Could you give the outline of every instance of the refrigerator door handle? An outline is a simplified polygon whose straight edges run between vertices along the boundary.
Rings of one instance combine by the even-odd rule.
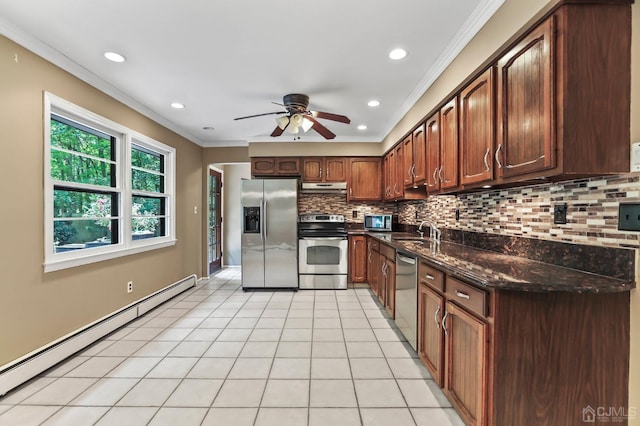
[[[261,200],[261,207],[260,205],[261,211],[260,218],[261,224],[260,222],[261,232],[261,240],[264,242],[266,238],[266,234],[265,229],[266,222],[265,211],[266,203],[263,198],[263,200]]]
[[[264,240],[266,240],[268,235],[267,234],[268,230],[267,229],[267,203],[268,205],[266,198],[264,201],[263,219],[264,221]]]

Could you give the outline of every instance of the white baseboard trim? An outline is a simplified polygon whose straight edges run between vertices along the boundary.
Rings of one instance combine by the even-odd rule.
[[[34,377],[88,346],[108,334],[121,327],[182,292],[196,285],[199,278],[194,274],[168,286],[66,335],[20,358],[0,367],[0,396],[4,395],[9,391]]]

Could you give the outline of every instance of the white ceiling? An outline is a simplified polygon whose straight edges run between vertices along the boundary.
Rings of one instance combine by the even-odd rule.
[[[310,109],[347,115],[351,120],[351,125],[325,120],[319,120],[337,135],[336,142],[380,142],[505,0],[319,0],[307,2],[279,0],[0,0],[0,33],[15,41],[128,105],[202,146],[234,146],[263,141],[292,140],[293,136],[287,133],[275,139],[269,136],[275,127],[275,115],[235,121],[235,117],[283,110],[270,102],[280,102],[286,93],[303,93],[310,96]],[[128,59],[122,64],[111,63],[102,57],[105,51],[117,51]],[[386,56],[395,47],[404,47],[409,53],[405,59],[395,62]],[[317,133],[312,130],[301,135],[301,141],[323,141]],[[178,111],[169,106],[173,102],[181,102],[187,107]],[[376,109],[366,105],[372,98],[382,102]],[[366,131],[356,129],[361,124],[367,125]],[[215,130],[202,130],[207,125]]]

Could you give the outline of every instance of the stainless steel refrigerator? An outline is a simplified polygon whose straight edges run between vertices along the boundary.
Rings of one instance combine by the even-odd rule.
[[[298,288],[298,261],[297,208],[298,184],[296,179],[253,179],[242,180],[241,205],[242,222],[241,245],[242,289],[280,288]]]

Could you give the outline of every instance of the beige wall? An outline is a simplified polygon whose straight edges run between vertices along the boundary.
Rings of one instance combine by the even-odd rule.
[[[182,278],[199,271],[200,247],[200,221],[192,219],[194,206],[201,206],[201,148],[144,117],[3,37],[0,38],[0,90],[2,94],[0,106],[0,139],[2,147],[0,158],[0,192],[2,196],[0,207],[0,338],[0,365],[8,363],[70,332]],[[45,274],[43,270],[44,243],[43,238],[44,199],[43,190],[43,91],[47,91],[177,149],[177,244],[171,247]],[[134,290],[130,295],[125,292],[126,281],[134,281]]]

